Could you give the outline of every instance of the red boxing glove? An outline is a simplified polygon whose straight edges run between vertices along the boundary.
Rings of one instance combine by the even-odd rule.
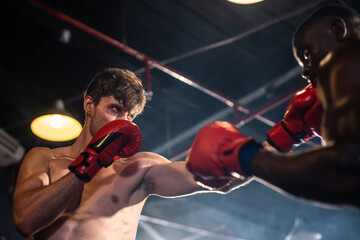
[[[246,137],[240,133],[236,127],[230,123],[217,121],[201,129],[198,133],[195,139],[190,152],[186,160],[186,167],[193,175],[198,184],[202,186],[213,190],[220,189],[229,184],[234,177],[241,179],[246,183],[251,175],[250,164],[252,157],[261,147],[251,138]]]
[[[279,151],[284,152],[291,152],[295,147],[313,137],[320,135],[320,127],[323,110],[318,100],[316,92],[316,88],[310,84],[301,91],[297,92],[290,102],[284,115],[283,120],[274,126],[267,134],[267,142]]]
[[[90,142],[84,152],[81,153],[68,168],[72,172],[83,181],[88,182],[92,179],[101,168],[110,166],[113,162],[114,158],[123,157],[129,157],[138,152],[142,144],[142,137],[141,132],[137,125],[127,120],[116,120],[110,122],[102,127],[95,135]]]

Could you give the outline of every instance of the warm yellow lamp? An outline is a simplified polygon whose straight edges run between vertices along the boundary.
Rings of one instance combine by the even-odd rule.
[[[58,99],[55,104],[55,107],[52,114],[43,115],[33,120],[31,124],[31,129],[34,134],[39,137],[46,140],[51,141],[59,142],[64,141],[68,141],[78,137],[81,132],[82,128],[81,124],[75,119],[71,117],[69,113],[66,112],[63,101]]]
[[[257,3],[262,1],[264,0],[229,0],[227,1],[232,2],[238,4],[252,4]]]

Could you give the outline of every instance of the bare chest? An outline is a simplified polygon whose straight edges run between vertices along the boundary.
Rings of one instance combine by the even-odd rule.
[[[69,207],[65,213],[51,226],[39,233],[37,237],[42,238],[41,235],[45,236],[45,239],[76,239],[105,239],[134,239],[140,214],[145,201],[142,197],[136,198],[137,192],[136,188],[141,178],[135,174],[132,176],[123,176],[123,172],[126,166],[119,164],[114,164],[109,167],[101,169],[97,175],[88,183],[84,184],[80,201]],[[71,161],[66,160],[54,162],[50,165],[50,182],[54,183],[69,173],[68,166]]]
[[[85,213],[91,213],[111,214],[127,206],[141,179],[141,177],[136,177],[137,174],[131,177],[124,176],[123,173],[127,166],[126,164],[116,163],[106,168],[102,168],[89,183],[85,183],[82,193],[80,203],[76,211],[77,214],[84,212]],[[68,166],[71,163],[72,159],[69,160],[65,159],[56,162],[52,162],[49,169],[50,173],[50,182],[51,184],[57,181],[69,173]]]
[[[122,209],[116,212],[112,215],[100,214],[85,215],[84,213],[72,215],[68,215],[66,214],[62,216],[55,222],[52,225],[38,233],[35,237],[35,239],[43,239],[50,240],[54,239],[59,240],[70,240],[68,239],[85,240],[97,239],[110,240],[118,239],[125,240],[134,240],[135,238],[140,214],[142,207],[140,203],[135,206],[130,206]]]

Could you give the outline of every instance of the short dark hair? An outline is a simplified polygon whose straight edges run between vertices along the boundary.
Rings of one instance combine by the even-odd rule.
[[[106,68],[105,70],[96,74],[91,81],[88,86],[84,93],[84,98],[90,96],[93,100],[95,106],[99,103],[102,97],[113,96],[117,100],[123,104],[124,108],[130,111],[134,109],[137,110],[137,114],[140,114],[143,110],[145,106],[146,102],[145,92],[141,81],[132,71],[124,69],[118,68]]]
[[[355,28],[359,28],[360,24],[360,16],[358,12],[357,12],[353,9],[347,6],[338,4],[328,4],[316,10],[307,17],[305,19],[299,26],[295,32],[293,36],[293,40],[297,36],[300,31],[307,28],[316,22],[323,19],[327,17],[339,17],[343,19],[347,24],[355,29]]]

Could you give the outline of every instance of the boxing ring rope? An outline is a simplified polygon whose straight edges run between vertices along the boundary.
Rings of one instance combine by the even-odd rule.
[[[71,17],[44,4],[35,0],[24,0],[28,3],[61,20],[68,23],[73,26],[115,47],[145,63],[146,67],[146,71],[147,83],[150,83],[150,66],[151,66],[193,87],[218,100],[233,108],[246,114],[250,114],[250,110],[236,101],[225,96],[215,91],[211,90],[198,82],[171,68],[154,59],[102,33],[72,18]],[[268,125],[273,126],[274,124],[272,121],[260,115],[256,115],[253,117]],[[151,90],[149,86],[147,86],[148,94],[151,94]]]
[[[283,103],[290,99],[296,92],[302,89],[303,89],[306,84],[300,84],[300,85],[287,92],[286,93],[279,96],[275,99],[260,107],[259,108],[252,111],[248,114],[244,116],[239,118],[234,125],[238,128],[239,128],[251,121],[258,115],[263,114]],[[187,149],[168,159],[171,161],[176,161],[188,155],[190,148]],[[315,145],[310,141],[308,141],[307,144],[311,145]]]
[[[242,126],[252,120],[256,119],[270,126],[274,126],[274,122],[260,115],[266,112],[291,98],[297,90],[301,89],[300,87],[290,91],[256,110],[251,110],[240,104],[236,101],[206,87],[196,81],[173,69],[163,63],[169,63],[206,51],[234,42],[266,27],[304,11],[323,1],[324,0],[317,1],[284,16],[259,26],[246,32],[233,37],[198,49],[161,62],[151,58],[140,52],[92,28],[42,3],[35,0],[24,0],[28,3],[61,20],[115,47],[145,63],[146,81],[146,89],[148,94],[151,94],[151,87],[150,72],[151,68],[155,68],[189,85],[222,102],[236,110],[241,111],[247,115],[238,119],[238,123],[234,124],[238,127]],[[149,216],[141,215],[139,220],[191,232],[197,235],[206,236],[222,239],[242,240],[242,238],[235,237],[193,227],[167,221],[155,218]],[[169,160],[174,161],[186,156],[190,149],[188,149],[172,158]]]
[[[213,43],[191,51],[182,54],[178,56],[172,57],[165,60],[161,61],[162,64],[169,64],[186,58],[192,56],[211,50],[218,48],[237,41],[242,39],[256,32],[266,28],[272,25],[284,20],[295,16],[314,7],[319,4],[326,0],[316,0],[318,1],[313,1],[309,4],[306,4],[305,6],[298,8],[294,11],[277,18],[265,23],[259,25],[246,31],[234,36],[224,40]],[[144,67],[139,69],[135,71],[138,75],[139,74],[145,71]]]
[[[152,93],[151,88],[150,72],[151,68],[155,68],[190,86],[195,88],[208,95],[224,103],[228,106],[234,109],[235,116],[237,110],[246,114],[243,118],[234,119],[238,122],[234,124],[238,127],[240,127],[253,120],[256,119],[272,127],[275,123],[269,119],[261,115],[273,108],[290,99],[298,90],[302,89],[302,86],[290,91],[256,110],[251,110],[240,104],[238,101],[234,100],[206,87],[193,79],[168,66],[106,35],[61,12],[54,9],[36,0],[24,0],[28,3],[57,18],[87,33],[132,56],[145,63],[147,97],[151,98]],[[284,16],[267,23],[261,25],[255,28],[233,37],[198,49],[184,54],[177,57],[166,60],[164,62],[169,63],[209,50],[228,44],[241,39],[255,32],[280,21],[296,15],[311,8],[325,0],[318,0]],[[170,160],[175,161],[186,155],[190,151],[188,149],[172,157]]]

